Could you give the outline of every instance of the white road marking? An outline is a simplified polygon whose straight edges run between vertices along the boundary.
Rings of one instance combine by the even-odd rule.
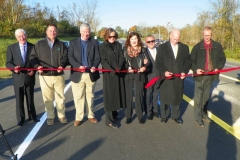
[[[27,148],[30,144],[37,133],[42,126],[46,119],[47,119],[46,112],[45,112],[42,117],[41,116],[40,122],[36,123],[36,124],[29,134],[28,135],[23,142],[19,147],[15,153],[13,154],[17,155],[18,159],[20,160],[20,159]],[[64,95],[69,88],[70,88],[71,84],[71,83],[70,81],[64,89]],[[55,106],[55,100],[54,102],[54,108]]]
[[[234,65],[225,64],[225,66],[234,67],[238,67]]]
[[[222,74],[220,74],[220,76],[234,81],[240,82],[240,80],[239,79],[230,77]]]

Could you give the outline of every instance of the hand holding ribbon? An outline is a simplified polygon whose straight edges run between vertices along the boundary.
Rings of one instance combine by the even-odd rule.
[[[14,71],[15,73],[19,73],[20,71],[20,66],[15,66]]]
[[[37,68],[39,73],[41,74],[43,72],[42,68],[43,70],[43,66],[40,66]]]

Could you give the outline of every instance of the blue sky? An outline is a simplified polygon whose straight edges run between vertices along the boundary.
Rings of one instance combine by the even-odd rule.
[[[101,23],[99,29],[102,27],[114,27],[119,26],[124,29],[128,29],[134,25],[138,25],[142,23],[146,24],[148,26],[155,26],[157,25],[166,26],[169,21],[171,25],[177,28],[181,28],[188,24],[193,24],[197,18],[197,14],[204,10],[209,10],[208,0],[163,0],[165,1],[159,0],[98,0],[98,14],[101,20]],[[82,2],[82,0],[26,0],[27,4],[31,4],[38,1],[42,5],[44,5],[52,9],[56,9],[57,5],[59,8],[68,6],[75,2],[75,3]]]

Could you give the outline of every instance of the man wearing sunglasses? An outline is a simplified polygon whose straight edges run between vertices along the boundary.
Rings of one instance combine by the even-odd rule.
[[[170,41],[160,45],[157,49],[158,53],[156,57],[156,67],[160,74],[163,79],[160,86],[160,103],[161,121],[163,124],[166,123],[170,112],[170,105],[171,107],[171,119],[177,123],[182,125],[183,121],[180,118],[180,105],[182,101],[185,75],[189,72],[191,64],[189,53],[189,47],[183,43],[179,42],[180,38],[180,31],[176,29],[171,32],[170,37]],[[181,75],[179,77],[174,75]]]
[[[158,118],[159,118],[158,107],[158,94],[159,92],[157,88],[158,86],[156,83],[150,87],[146,89],[146,98],[147,114],[147,118],[148,120],[152,120],[154,116]],[[157,51],[156,47],[155,46],[155,37],[152,35],[148,35],[147,37],[146,35],[145,42],[147,46],[146,49],[148,54],[150,58],[151,64],[153,64],[149,68],[147,72],[147,76],[149,82],[152,78],[157,77],[157,75],[160,75],[156,72],[158,72],[155,68],[155,62]]]

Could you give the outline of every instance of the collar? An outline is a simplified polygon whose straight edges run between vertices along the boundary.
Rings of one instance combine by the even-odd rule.
[[[20,47],[25,46],[26,47],[27,46],[27,42],[23,43],[25,44],[20,44],[19,42],[19,45]]]

